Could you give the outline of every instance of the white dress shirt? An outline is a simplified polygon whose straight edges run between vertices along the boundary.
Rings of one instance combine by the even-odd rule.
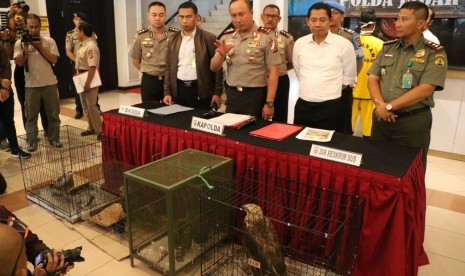
[[[423,33],[424,38],[437,44],[440,45],[440,42],[438,38],[428,29],[426,29]]]
[[[187,81],[192,80],[197,80],[196,62],[195,55],[195,48],[194,39],[196,32],[196,27],[189,37],[185,35],[182,30],[181,32],[182,40],[179,51],[178,60],[178,65],[177,78],[181,80]]]
[[[341,97],[342,85],[354,86],[357,74],[356,59],[352,44],[346,39],[341,36],[333,34],[329,32],[326,38],[318,45],[313,39],[312,33],[297,40],[294,46],[293,59],[293,63],[296,75],[299,80],[299,97],[306,101],[313,102],[321,102],[334,99]]]

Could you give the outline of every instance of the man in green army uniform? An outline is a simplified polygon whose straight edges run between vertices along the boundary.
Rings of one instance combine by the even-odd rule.
[[[227,97],[226,112],[233,113],[253,115],[266,120],[272,120],[274,113],[274,103],[279,74],[278,65],[282,62],[275,42],[272,38],[269,30],[258,26],[254,23],[252,5],[249,0],[232,0],[229,6],[229,10],[234,29],[227,30],[221,42],[217,41],[214,43],[217,47],[215,55],[211,61],[211,71],[216,72],[222,68],[224,60],[227,64],[225,89]],[[267,77],[267,69],[269,73]]]
[[[278,30],[277,26],[281,20],[280,11],[279,7],[273,4],[265,6],[261,17],[265,28],[271,30],[271,34],[276,42],[280,56],[282,61],[279,65],[279,74],[278,85],[275,98],[273,122],[275,121],[287,123],[288,113],[288,106],[290,82],[287,72],[293,68],[292,63],[294,40],[291,34],[283,30]]]
[[[434,105],[433,92],[443,90],[447,71],[447,58],[443,47],[425,39],[422,34],[428,15],[428,7],[422,2],[407,2],[401,6],[396,25],[396,32],[400,39],[386,42],[369,71],[368,86],[371,97],[376,106],[373,116],[372,138],[376,140],[389,141],[404,145],[423,148],[423,163],[426,170],[426,158],[430,142],[432,119],[431,109]]]
[[[166,14],[166,9],[165,4],[155,1],[149,4],[148,9],[147,18],[150,24],[149,28],[145,28],[138,31],[134,39],[129,55],[131,57],[133,65],[142,73],[141,86],[141,96],[142,102],[151,101],[155,101],[160,102],[164,97],[164,77],[166,66],[166,55],[170,38],[180,30],[165,26]]]

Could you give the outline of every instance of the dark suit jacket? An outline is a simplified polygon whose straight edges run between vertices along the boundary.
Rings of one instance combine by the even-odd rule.
[[[223,88],[223,71],[213,72],[210,69],[210,62],[214,55],[216,47],[215,47],[214,42],[217,38],[212,33],[205,31],[197,27],[196,33],[194,39],[198,90],[199,98],[205,98],[214,95],[221,95]],[[166,67],[164,83],[164,95],[177,96],[177,67],[179,59],[179,50],[182,40],[181,30],[174,35],[169,42],[167,53]]]

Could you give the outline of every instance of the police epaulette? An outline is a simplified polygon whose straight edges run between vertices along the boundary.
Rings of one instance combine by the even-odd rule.
[[[265,33],[266,34],[270,34],[271,32],[271,30],[263,27],[260,27],[256,30],[259,32]]]
[[[288,32],[283,30],[282,31],[281,29],[280,34],[281,34],[288,38],[292,35]]]
[[[142,29],[138,31],[137,32],[138,35],[140,35],[149,31],[149,29],[147,28],[143,28],[145,29]]]
[[[386,41],[382,44],[384,45],[388,45],[396,43],[397,42],[401,40],[399,39],[393,39],[395,40]]]
[[[358,34],[356,32],[350,29],[344,28],[343,29],[343,30],[353,35],[354,34]]]
[[[179,30],[179,29],[171,27],[170,28],[169,26],[168,31],[174,32],[178,32]]]
[[[437,51],[445,49],[444,48],[444,46],[440,45],[426,39],[424,41],[425,45]]]
[[[231,28],[225,31],[224,32],[223,34],[229,34],[234,32],[236,30],[233,28]]]

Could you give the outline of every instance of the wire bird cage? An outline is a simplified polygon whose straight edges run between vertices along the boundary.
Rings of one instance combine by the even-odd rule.
[[[60,127],[60,140],[63,145],[63,148],[56,148],[50,145],[42,130],[38,134],[39,139],[37,151],[28,159],[21,159],[21,165],[25,189],[27,198],[72,223],[79,221],[83,212],[89,213],[104,207],[118,200],[120,196],[100,188],[104,183],[102,164],[102,156],[101,143],[97,141],[95,136],[82,137],[80,133],[84,130],[66,125]],[[21,134],[18,138],[21,147],[27,147],[27,136]]]
[[[233,186],[217,187],[211,190],[203,190],[201,194],[201,212],[208,220],[202,220],[202,230],[210,233],[209,239],[216,245],[202,256],[202,275],[219,275],[223,276],[252,275],[351,275],[356,259],[364,202],[364,198],[336,192],[251,169],[242,174],[236,176],[233,182]]]
[[[231,183],[233,163],[231,159],[190,149],[188,149],[124,173],[124,185],[128,226],[131,265],[134,266],[134,258],[139,259],[164,275],[176,275],[193,263],[199,260],[202,248],[206,249],[214,245],[206,232],[201,231],[200,225],[203,218],[200,214],[200,191],[214,187],[228,187]]]

